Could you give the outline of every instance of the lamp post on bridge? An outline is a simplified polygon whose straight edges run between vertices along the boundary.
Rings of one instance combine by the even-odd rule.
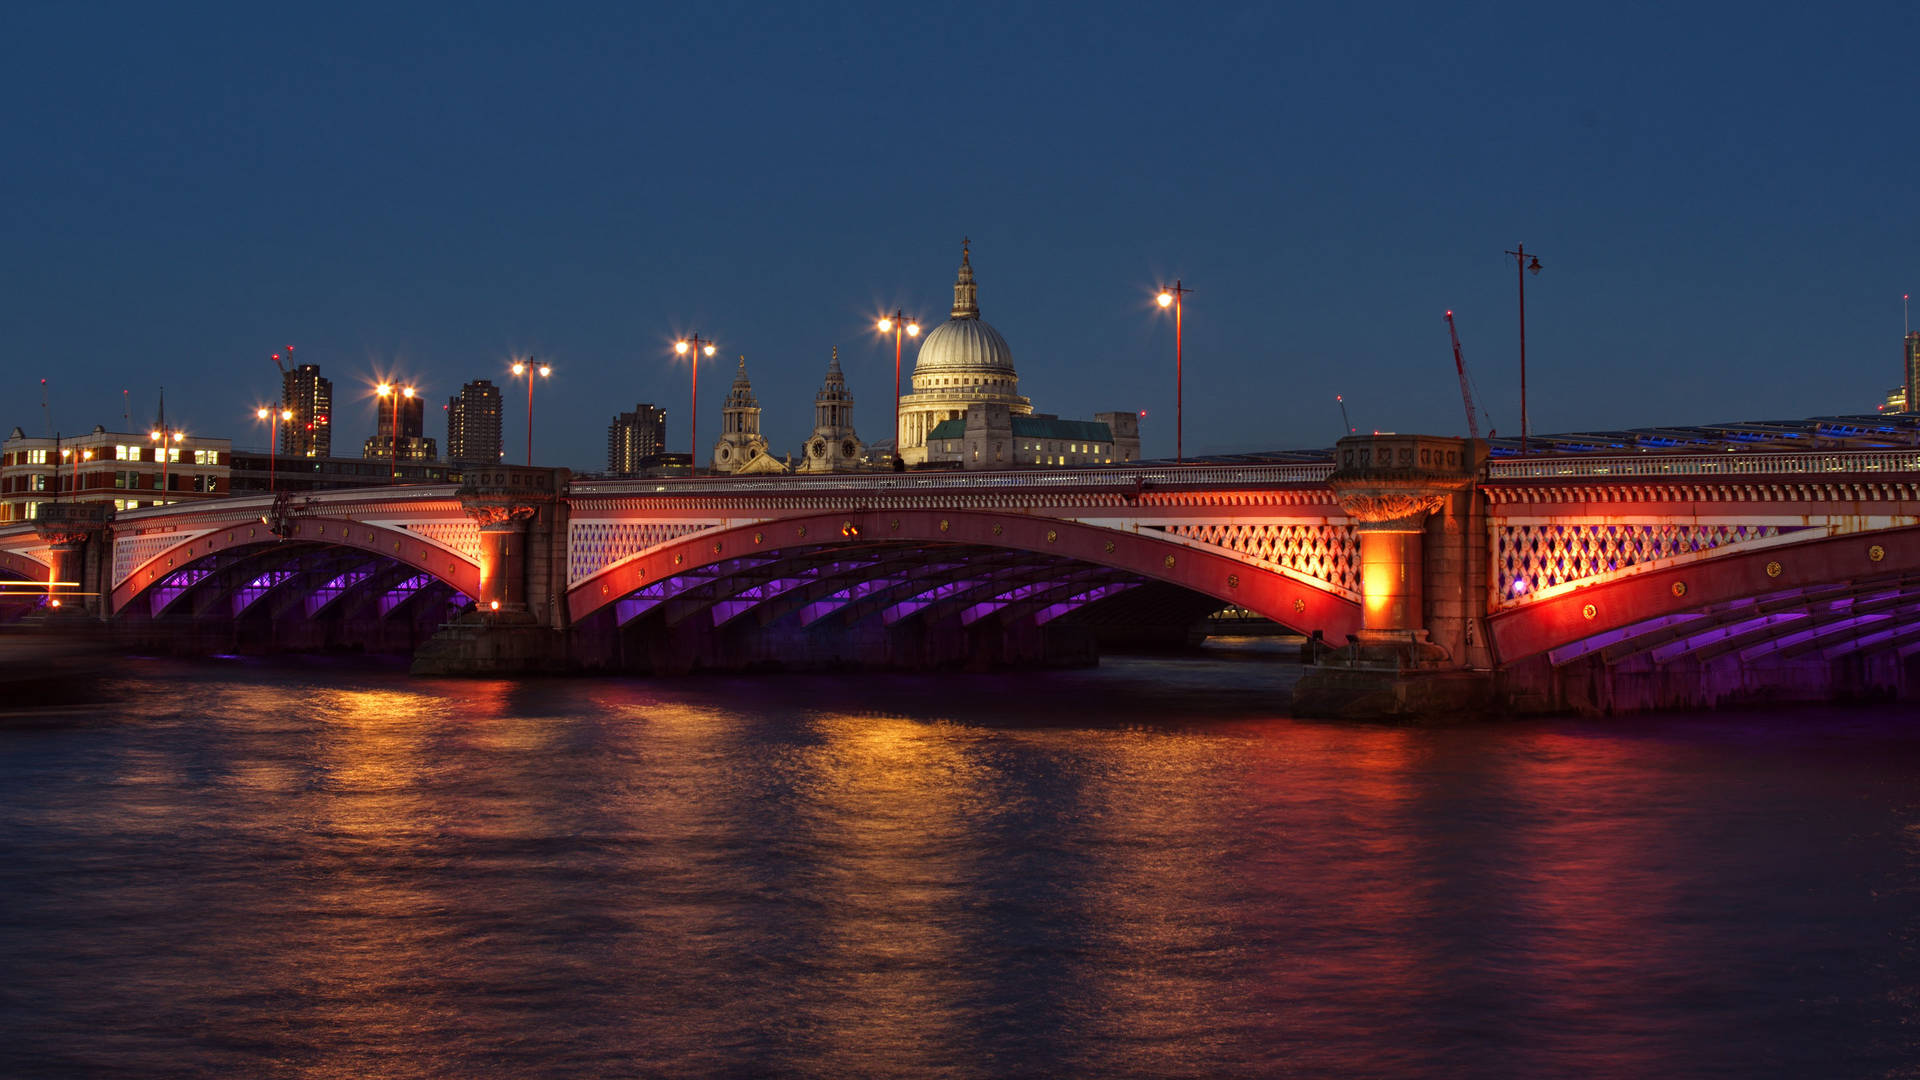
[[[377,395],[383,399],[391,398],[392,402],[391,410],[390,449],[390,484],[398,484],[397,457],[399,423],[398,414],[402,397],[410,401],[415,396],[416,388],[412,386],[396,387],[387,383],[381,383],[376,389]]]
[[[1163,308],[1172,307],[1175,314],[1176,330],[1176,463],[1183,462],[1183,296],[1193,290],[1184,287],[1182,281],[1178,278],[1172,287],[1162,287],[1155,300]]]
[[[697,440],[697,378],[699,358],[703,354],[709,358],[715,354],[717,346],[713,341],[701,338],[697,331],[688,338],[677,341],[674,347],[676,354],[689,356],[692,372],[692,394],[689,423],[690,429],[690,444],[689,477],[697,474],[698,445]]]
[[[186,435],[182,431],[157,428],[150,432],[150,440],[156,444],[161,465],[160,488],[162,495],[156,505],[166,505],[168,488],[168,465],[175,448],[184,441]]]
[[[884,316],[876,323],[878,331],[884,334],[891,331],[895,338],[894,394],[895,408],[894,467],[899,470],[905,466],[901,452],[900,387],[902,345],[902,334],[918,338],[920,327],[916,320],[908,319],[898,307],[892,316]]]
[[[535,364],[531,356],[527,360],[514,362],[511,368],[511,373],[516,376],[525,375],[527,380],[527,434],[526,438],[527,458],[526,465],[531,467],[533,459],[533,412],[534,378],[536,371],[541,378],[551,377],[551,366],[546,364]]]
[[[276,491],[276,473],[278,429],[280,423],[291,420],[293,414],[292,410],[284,407],[278,408],[261,407],[256,410],[256,419],[270,422],[269,465],[269,493]]]
[[[80,466],[82,461],[91,460],[93,453],[92,449],[78,450],[71,448],[64,448],[59,452],[62,459],[71,458],[73,462],[73,470],[71,483],[69,487],[77,501],[80,488]],[[56,478],[56,501],[58,497],[59,485]]]
[[[1520,455],[1524,458],[1527,453],[1528,427],[1526,381],[1525,317],[1524,287],[1527,271],[1537,275],[1543,269],[1537,256],[1529,259],[1524,250],[1524,244],[1517,244],[1515,249],[1504,253],[1515,258],[1518,284],[1520,403],[1521,434]]]

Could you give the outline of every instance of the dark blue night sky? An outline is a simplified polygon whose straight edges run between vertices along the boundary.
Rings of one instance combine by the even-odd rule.
[[[421,385],[436,406],[469,377],[504,379],[508,354],[535,350],[557,367],[538,397],[542,462],[601,469],[609,416],[646,400],[672,409],[670,442],[684,447],[689,372],[669,350],[675,334],[698,329],[722,350],[701,381],[702,443],[710,439],[737,354],[746,354],[776,452],[797,450],[831,347],[840,346],[866,439],[890,435],[891,355],[871,326],[883,306],[943,320],[962,235],[972,237],[983,315],[1006,335],[1035,406],[1065,416],[1147,408],[1146,453],[1173,452],[1172,324],[1149,300],[1160,279],[1188,282],[1188,453],[1327,445],[1341,429],[1333,395],[1344,392],[1359,427],[1455,434],[1464,430],[1442,310],[1456,310],[1468,363],[1502,434],[1518,433],[1514,266],[1501,252],[1522,240],[1547,268],[1528,284],[1530,410],[1536,432],[1870,411],[1898,379],[1902,292],[1920,291],[1920,159],[1912,58],[1920,7],[1849,5],[1814,15],[1788,5],[1356,5],[877,5],[765,7],[703,3],[420,11],[408,5],[233,6],[220,11],[11,4],[0,17],[0,135],[2,425],[40,431],[39,378],[50,377],[56,428],[118,427],[124,387],[143,426],[164,383],[170,420],[260,446],[251,409],[278,389],[268,353],[288,341],[336,381],[336,452],[350,453],[373,425],[372,374],[392,371]]]

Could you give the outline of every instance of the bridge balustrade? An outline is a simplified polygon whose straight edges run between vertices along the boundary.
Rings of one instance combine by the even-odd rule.
[[[1508,480],[1588,478],[1631,478],[1706,477],[1897,472],[1920,472],[1920,449],[1910,450],[1727,453],[1708,455],[1644,455],[1609,457],[1562,457],[1490,462],[1487,468],[1487,480]]]
[[[1009,472],[963,472],[855,474],[763,477],[648,478],[619,480],[573,480],[570,491],[575,495],[623,495],[657,493],[772,491],[779,492],[842,490],[911,493],[927,491],[1008,488],[1091,488],[1132,489],[1145,485],[1270,485],[1322,483],[1334,471],[1331,463],[1248,466],[1175,466],[1111,469],[1026,470]]]

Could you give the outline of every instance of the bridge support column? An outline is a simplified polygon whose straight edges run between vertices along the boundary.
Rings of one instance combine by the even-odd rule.
[[[36,532],[50,547],[47,616],[58,619],[103,618],[105,610],[104,596],[97,583],[105,575],[100,572],[101,554],[108,546],[98,541],[105,535],[111,509],[103,504],[64,504],[41,504],[34,520]]]
[[[567,470],[502,466],[474,469],[457,495],[480,529],[480,591],[474,611],[451,624],[416,651],[412,670],[417,674],[458,675],[494,675],[563,670],[571,666],[563,605],[564,585],[555,586],[554,574],[564,582],[567,517],[565,500],[570,474]]]
[[[1460,548],[1462,511],[1471,511],[1473,485],[1484,457],[1485,443],[1440,437],[1378,435],[1343,438],[1336,447],[1337,467],[1328,481],[1356,528],[1360,547],[1363,629],[1343,647],[1328,652],[1296,689],[1295,714],[1362,717],[1440,715],[1486,706],[1492,682],[1485,672],[1476,672],[1461,637],[1469,637],[1473,613],[1462,611],[1460,597],[1479,597],[1465,577],[1473,561]],[[1439,511],[1441,529],[1435,558],[1429,558],[1428,541]],[[1429,626],[1442,622],[1445,641],[1435,641]],[[1437,598],[1443,611],[1431,610]]]

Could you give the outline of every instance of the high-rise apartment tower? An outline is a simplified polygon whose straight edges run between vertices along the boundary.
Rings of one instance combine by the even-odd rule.
[[[459,394],[450,398],[447,413],[447,450],[449,462],[456,465],[498,465],[503,457],[502,428],[502,403],[500,390],[490,380],[480,379],[466,383]]]
[[[281,426],[281,455],[291,457],[331,457],[332,382],[321,376],[318,365],[302,364],[283,374],[283,406],[293,411],[293,418]]]

